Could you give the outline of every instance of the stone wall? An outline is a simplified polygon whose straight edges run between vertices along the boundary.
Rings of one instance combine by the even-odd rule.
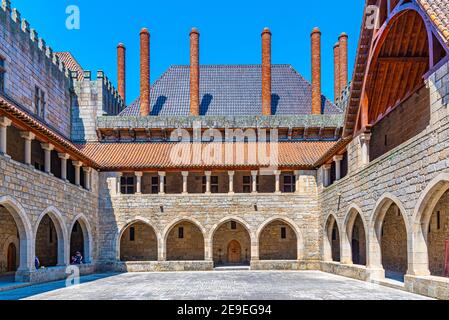
[[[412,232],[418,232],[423,221],[419,221],[423,209],[417,207],[425,205],[427,197],[432,197],[428,193],[434,189],[428,189],[436,182],[435,192],[445,188],[445,174],[449,173],[449,112],[448,108],[449,96],[449,62],[442,66],[426,80],[426,85],[429,91],[430,97],[429,107],[430,113],[429,125],[419,133],[405,142],[364,166],[361,162],[361,146],[359,138],[355,138],[348,146],[349,171],[346,177],[330,186],[323,189],[322,180],[322,168],[318,172],[320,201],[322,210],[321,233],[322,239],[325,224],[330,214],[335,215],[341,231],[341,240],[346,238],[346,226],[348,214],[354,207],[359,212],[366,228],[368,243],[368,265],[369,277],[381,277],[377,270],[378,266],[374,264],[381,256],[381,252],[377,249],[376,238],[377,229],[385,207],[394,203],[400,207],[405,226],[408,232],[407,237],[408,251],[417,249],[418,244],[412,240]],[[422,254],[410,255],[408,255],[409,272],[423,273],[421,266],[425,258]],[[342,241],[341,247],[345,249],[343,254],[347,256],[351,252],[346,241]],[[441,188],[436,188],[440,185],[435,181],[441,177]]]
[[[55,239],[62,245],[58,246],[58,260],[63,263],[68,263],[70,246],[70,234],[76,219],[86,225],[89,232],[88,236],[90,240],[84,243],[90,243],[90,261],[96,261],[98,254],[98,248],[101,244],[98,240],[98,178],[95,170],[92,174],[92,191],[88,191],[3,156],[0,156],[0,203],[17,220],[20,239],[20,259],[23,269],[20,273],[21,280],[30,281],[45,281],[46,276],[34,271],[34,263],[35,249],[39,252],[39,247],[35,245],[35,239],[40,237],[38,233],[39,221],[43,220],[40,225],[45,225],[45,217],[50,217],[55,225]],[[45,249],[45,253],[36,252],[42,257],[49,251]],[[43,232],[41,237],[48,237],[48,232]],[[52,272],[47,270],[44,274],[48,275]],[[42,262],[46,265],[45,258]],[[52,279],[53,275],[46,279]]]
[[[263,260],[297,260],[297,238],[294,230],[287,224],[279,221],[275,221],[264,228],[259,239],[260,259]],[[285,228],[285,238],[282,238],[282,228]]]
[[[426,129],[429,124],[430,118],[429,97],[429,88],[423,87],[415,93],[407,100],[392,111],[389,114],[373,127],[370,145],[370,159],[373,160],[403,143],[416,135]]]
[[[0,229],[0,274],[8,272],[8,254],[9,245],[13,244],[16,249],[16,262],[15,264],[16,270],[19,266],[20,248],[18,234],[18,230],[13,218],[6,208],[0,205],[0,222],[1,220]]]
[[[157,237],[153,229],[149,226],[141,222],[137,222],[128,227],[124,232],[120,240],[120,261],[157,261],[158,258],[157,253]],[[130,233],[131,228],[134,228],[134,240],[131,240]]]
[[[428,232],[429,266],[432,275],[439,276],[444,276],[445,258],[446,243],[449,239],[449,190],[440,199],[435,208],[432,215]]]
[[[383,222],[381,240],[382,264],[385,270],[405,274],[407,271],[407,233],[404,221],[397,205],[393,204],[387,211]]]
[[[167,247],[166,252],[166,259],[169,261],[189,261],[204,260],[205,249],[204,248],[204,237],[200,229],[192,223],[188,222],[181,222],[172,228],[167,237],[166,244]]]
[[[242,194],[228,195],[227,193],[210,195],[200,194],[181,195],[177,194],[155,195],[146,194],[140,195],[120,195],[116,193],[117,173],[100,173],[100,204],[99,211],[100,259],[105,264],[117,261],[120,232],[132,222],[141,221],[153,227],[159,239],[158,244],[159,260],[166,260],[168,256],[165,241],[169,231],[180,222],[191,222],[199,228],[204,238],[206,257],[206,261],[213,261],[213,236],[220,227],[230,225],[226,222],[235,221],[249,231],[251,255],[258,258],[258,236],[265,224],[278,219],[288,223],[294,230],[299,240],[299,250],[301,254],[298,259],[314,262],[320,258],[319,219],[319,208],[317,197],[315,171],[303,171],[301,177],[301,183],[299,192],[295,194]],[[242,251],[244,255],[248,245]]]
[[[49,267],[56,266],[58,262],[58,241],[59,241],[54,224],[51,219],[48,215],[45,215],[39,224],[38,230],[36,235],[35,244],[35,256],[39,259],[41,267]]]
[[[0,32],[1,36],[0,56],[4,58],[6,71],[5,78],[5,93],[32,114],[36,113],[34,94],[36,85],[45,92],[46,106],[44,121],[55,128],[67,137],[70,137],[71,122],[70,103],[70,93],[71,81],[66,70],[43,39],[38,38],[37,32],[31,30],[27,21],[21,19],[20,14],[16,10],[11,16],[11,8],[0,8]]]

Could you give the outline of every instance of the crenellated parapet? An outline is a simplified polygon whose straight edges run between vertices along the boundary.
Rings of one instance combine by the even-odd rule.
[[[23,42],[28,41],[31,49],[34,53],[39,54],[48,61],[47,65],[51,65],[69,80],[69,70],[66,65],[62,62],[50,46],[46,44],[44,39],[39,37],[38,33],[35,29],[31,28],[29,22],[24,18],[22,18],[20,12],[15,8],[11,8],[11,0],[2,0],[2,3],[0,13],[0,20],[3,24],[10,32],[14,33],[18,40]]]
[[[71,76],[73,83],[73,88],[76,98],[72,106],[72,139],[79,142],[88,141],[97,141],[96,124],[98,117],[107,116],[114,116],[120,113],[126,107],[117,90],[101,69],[95,73],[89,70],[84,70],[82,80],[79,81],[78,72],[71,71]]]

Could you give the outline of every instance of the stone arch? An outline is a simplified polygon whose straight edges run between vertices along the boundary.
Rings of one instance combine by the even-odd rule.
[[[19,234],[19,248],[18,246],[19,253],[19,271],[28,271],[32,270],[34,264],[33,249],[33,231],[29,220],[24,209],[20,204],[20,203],[13,198],[9,196],[0,196],[0,206],[3,206],[13,218]]]
[[[151,228],[154,233],[155,233],[156,237],[156,247],[157,251],[156,255],[159,256],[160,248],[160,244],[162,243],[162,239],[160,233],[153,223],[149,220],[145,218],[141,217],[136,217],[133,219],[127,220],[123,227],[121,228],[117,234],[116,238],[114,242],[115,244],[116,260],[119,261],[121,260],[121,240],[125,232],[132,226],[137,223],[141,223]]]
[[[57,237],[57,265],[60,266],[67,265],[69,261],[68,260],[69,255],[68,253],[69,249],[68,238],[68,233],[66,227],[66,223],[64,218],[62,214],[58,209],[53,206],[51,206],[44,210],[41,214],[36,222],[34,233],[35,237],[34,236],[35,244],[35,250],[37,247],[37,238],[40,226],[43,219],[47,216],[49,217],[55,228]]]
[[[206,231],[199,221],[193,218],[187,217],[181,217],[173,221],[165,228],[163,233],[164,245],[164,256],[166,260],[181,261],[189,261],[187,260],[195,261],[204,260],[206,255],[205,251],[206,247],[205,243],[206,235]],[[181,227],[185,230],[182,239],[178,233],[178,236],[175,235],[175,229],[177,226]]]
[[[339,262],[341,257],[340,246],[341,248],[340,241],[341,229],[338,224],[338,221],[335,215],[332,213],[327,216],[325,222],[324,231],[323,236],[324,234],[323,249],[323,260],[328,262],[333,261]]]
[[[345,259],[344,263],[366,265],[367,238],[367,225],[361,210],[359,206],[352,204],[348,209],[345,218],[343,228],[345,232],[345,236],[342,237],[342,247],[341,251],[344,252]],[[358,227],[358,236],[355,238],[354,231],[355,227]]]
[[[444,240],[441,246],[441,266],[438,267],[430,266],[431,254],[434,248],[430,241],[435,240],[429,234],[431,220],[439,203],[446,198],[449,188],[449,173],[441,173],[430,182],[421,194],[414,209],[412,224],[412,245],[410,269],[409,273],[415,275],[422,275],[420,276],[430,275],[432,270],[432,274],[441,276],[444,272]],[[449,214],[445,212],[445,217]],[[445,236],[449,238],[449,234]]]
[[[93,254],[92,256],[93,250],[92,230],[88,220],[84,214],[80,214],[74,218],[69,230],[70,232],[70,239],[69,244],[71,247],[72,234],[75,224],[78,222],[81,228],[82,233],[83,237],[83,245],[84,249],[82,253],[84,259],[84,263],[88,263],[92,262]],[[68,255],[73,254],[70,248]]]
[[[235,240],[241,245],[241,263],[248,263],[258,255],[258,244],[256,236],[249,224],[244,219],[234,216],[229,216],[222,219],[211,228],[208,239],[207,246],[209,248],[207,257],[212,260],[217,264],[228,263],[227,254],[228,244]],[[225,230],[220,230],[232,221],[236,222],[236,229],[224,235]],[[219,239],[215,239],[218,232],[220,232]],[[221,244],[222,248],[218,248]],[[226,236],[230,237],[228,240]]]
[[[285,224],[289,226],[291,230],[293,230],[294,234],[296,238],[296,249],[295,251],[296,257],[294,260],[303,260],[304,245],[302,233],[296,223],[292,220],[286,217],[272,217],[265,221],[258,229],[256,233],[256,237],[258,242],[259,252],[259,256],[261,256],[260,252],[261,236],[266,227],[275,222],[280,222]]]
[[[368,232],[369,234],[368,244],[369,246],[367,258],[367,262],[370,269],[377,270],[375,277],[383,278],[385,275],[385,270],[383,264],[383,259],[385,258],[382,251],[382,234],[384,225],[384,221],[388,212],[392,206],[396,206],[398,209],[398,218],[400,217],[404,227],[403,234],[397,234],[400,236],[405,236],[405,251],[406,256],[405,259],[408,260],[409,253],[408,242],[410,232],[409,221],[406,210],[401,201],[397,197],[390,193],[386,193],[378,200],[374,208],[373,214],[370,223]],[[396,254],[400,255],[397,251]]]

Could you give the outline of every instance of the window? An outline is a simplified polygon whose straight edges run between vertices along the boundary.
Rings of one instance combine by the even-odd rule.
[[[211,176],[211,193],[217,193],[219,192],[218,185],[218,176]],[[202,187],[202,192],[205,193],[206,191],[207,176],[203,176]]]
[[[183,239],[184,237],[184,229],[183,227],[179,227],[178,230],[178,237],[179,239]]]
[[[5,71],[6,73],[5,64],[5,60],[2,58],[0,58],[0,92],[3,93],[5,92]]]
[[[286,239],[287,237],[287,232],[286,227],[281,227],[281,239]]]
[[[45,118],[46,98],[45,93],[40,87],[36,86],[35,87],[35,98],[34,96],[35,104],[35,109],[37,116],[41,118]]]
[[[230,226],[231,226],[231,230],[236,230],[237,228],[237,223],[235,221],[231,221]]]
[[[252,191],[252,177],[250,176],[244,176],[243,179],[243,193],[251,193]],[[257,176],[256,180],[256,184],[257,192],[259,189],[259,176]]]
[[[73,232],[76,233],[78,232],[78,223],[75,223],[74,227],[73,225]]]
[[[35,162],[35,166],[34,164],[35,169],[43,172],[44,170],[44,165],[38,162]]]
[[[134,178],[133,176],[128,176],[130,177],[122,177],[121,180],[121,193],[124,194],[133,194],[135,193]]]
[[[335,231],[338,231],[334,228],[333,227],[332,234],[332,240],[335,241],[337,240],[337,232]]]
[[[49,243],[53,243],[53,232],[52,227],[50,224],[49,231]]]
[[[136,228],[132,227],[130,229],[130,241],[135,241],[135,229]]]
[[[284,192],[287,193],[291,193],[295,192],[296,177],[293,175],[285,175],[284,178]]]
[[[440,230],[441,226],[441,218],[440,211],[438,211],[437,214],[437,230]]]
[[[151,178],[151,193],[153,194],[157,194],[159,193],[160,183],[160,178],[159,176],[155,176]],[[164,180],[164,192],[166,192],[166,177]]]
[[[151,178],[151,193],[154,194],[158,194],[159,192],[159,178],[156,176]]]

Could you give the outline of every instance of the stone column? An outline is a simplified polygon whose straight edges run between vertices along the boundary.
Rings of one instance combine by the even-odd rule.
[[[12,121],[9,119],[5,117],[0,117],[0,154],[7,156],[7,127],[11,125]]]
[[[91,190],[91,185],[90,181],[91,175],[91,168],[87,167],[83,167],[84,176],[85,188],[87,190]]]
[[[252,192],[253,194],[257,194],[258,192],[257,187],[257,183],[258,171],[251,171],[252,181]]]
[[[74,165],[75,169],[75,185],[80,186],[80,168],[82,167],[83,163],[79,161],[73,161],[72,164]]]
[[[368,165],[370,161],[370,146],[371,134],[369,133],[364,133],[360,135],[361,149],[361,161],[363,166]]]
[[[296,170],[295,172],[294,170],[295,180],[295,193],[298,194],[300,193],[300,187],[301,187],[300,183],[301,175],[302,171]]]
[[[24,161],[26,165],[31,165],[31,156],[32,142],[35,138],[35,134],[34,134],[31,132],[25,131],[27,132],[21,132],[20,134],[21,136],[24,140],[25,145],[24,154]]]
[[[117,173],[116,180],[116,186],[117,190],[116,194],[119,195],[121,194],[121,178],[123,174],[120,172],[121,173]]]
[[[70,155],[65,153],[59,153],[58,156],[61,160],[61,178],[62,180],[67,181],[67,160],[70,159]]]
[[[184,171],[182,172],[183,180],[183,190],[182,194],[184,195],[188,195],[188,179],[189,173],[188,171]]]
[[[136,194],[142,194],[142,180],[143,172],[135,172],[136,180]]]
[[[204,192],[208,195],[212,194],[211,193],[211,177],[212,173],[211,171],[207,171],[205,172],[206,180],[206,192]]]
[[[337,181],[341,179],[341,161],[343,160],[343,156],[341,155],[337,155],[339,156],[334,156],[333,161],[335,162],[336,174],[336,179]]]
[[[228,194],[230,195],[233,195],[234,193],[234,179],[235,171],[228,171],[229,179],[229,190]]]
[[[275,172],[274,170],[275,180],[275,192],[276,194],[280,194],[281,193],[280,186],[280,178],[281,172],[280,170],[276,170]]]
[[[45,173],[50,174],[51,174],[51,151],[54,150],[54,146],[52,144],[48,143],[42,143],[41,146],[44,151],[45,161],[45,167],[44,169]]]
[[[324,187],[328,187],[330,184],[330,174],[331,166],[330,164],[326,164],[324,165],[323,166],[323,185]]]
[[[159,182],[160,184],[159,189],[159,193],[160,195],[164,195],[165,193],[165,189],[164,191],[166,172],[158,172],[159,176]]]

